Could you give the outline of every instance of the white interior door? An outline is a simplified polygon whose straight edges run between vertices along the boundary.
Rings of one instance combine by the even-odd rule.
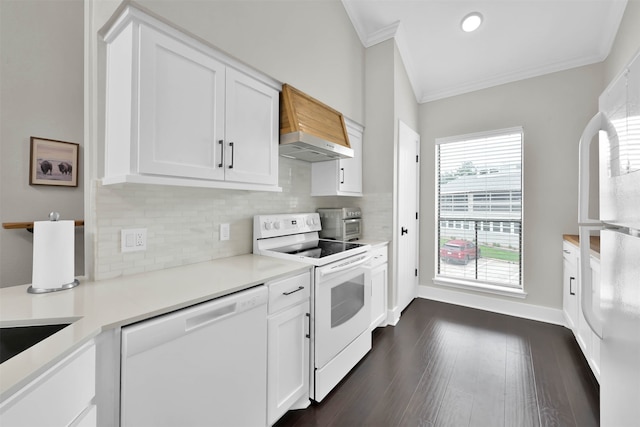
[[[398,192],[398,218],[396,235],[398,242],[396,254],[397,288],[397,315],[417,296],[418,237],[419,225],[418,213],[419,187],[419,156],[420,136],[414,131],[401,121],[399,121],[399,137],[397,174]]]

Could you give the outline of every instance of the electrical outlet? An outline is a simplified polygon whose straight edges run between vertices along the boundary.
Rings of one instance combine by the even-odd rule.
[[[220,239],[221,241],[225,241],[230,239],[230,227],[229,223],[223,223],[225,224],[220,224]]]
[[[121,230],[121,251],[124,252],[142,251],[146,250],[147,230],[146,228],[144,229],[125,229]]]

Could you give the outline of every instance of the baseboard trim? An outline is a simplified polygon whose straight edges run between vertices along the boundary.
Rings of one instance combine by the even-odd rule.
[[[431,300],[474,308],[501,314],[549,323],[566,327],[563,311],[559,309],[552,308],[503,299],[480,295],[437,287],[429,286],[418,286],[418,297]]]

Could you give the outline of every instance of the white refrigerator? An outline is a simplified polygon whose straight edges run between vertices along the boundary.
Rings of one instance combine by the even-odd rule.
[[[601,427],[640,426],[640,53],[638,53],[625,69],[607,88],[599,98],[599,113],[588,123],[580,141],[580,195],[579,199],[581,303],[585,319],[593,331],[601,338],[600,353],[600,407]],[[599,219],[589,218],[589,159],[590,145],[599,139],[599,170],[592,172],[599,175]],[[589,235],[600,233],[601,250],[600,255],[601,271],[599,292],[593,290],[589,257]]]

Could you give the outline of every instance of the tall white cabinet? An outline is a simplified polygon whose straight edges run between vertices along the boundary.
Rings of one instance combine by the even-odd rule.
[[[280,84],[182,32],[128,5],[104,36],[107,48],[105,147],[105,170],[103,184],[130,182],[256,190],[278,191],[278,130]]]
[[[354,151],[354,157],[349,159],[343,159],[319,162],[312,163],[312,183],[311,196],[350,196],[357,197],[362,196],[362,166],[363,144],[363,137],[364,127],[345,117],[345,123],[351,147]]]

